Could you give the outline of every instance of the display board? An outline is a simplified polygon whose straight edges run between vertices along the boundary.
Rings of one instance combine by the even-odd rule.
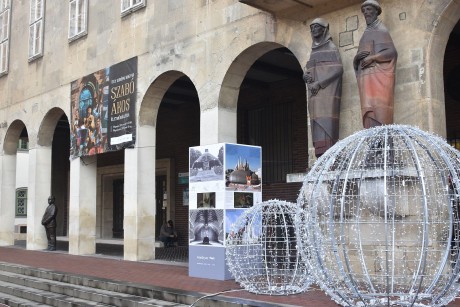
[[[262,201],[262,147],[227,143],[219,143],[210,145],[191,147],[189,153],[189,276],[221,280],[232,279],[225,260],[225,242],[229,235],[231,225],[241,213],[245,210]]]

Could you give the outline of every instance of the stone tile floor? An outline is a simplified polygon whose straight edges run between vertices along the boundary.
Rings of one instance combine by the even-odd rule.
[[[156,260],[166,261],[171,262],[188,263],[188,246],[178,246],[174,247],[159,247],[155,248]],[[108,256],[112,257],[123,258],[123,245],[118,244],[96,243],[96,255]],[[66,252],[69,250],[67,241],[57,241],[57,251]],[[26,246],[26,240],[15,240],[15,246],[25,248]]]

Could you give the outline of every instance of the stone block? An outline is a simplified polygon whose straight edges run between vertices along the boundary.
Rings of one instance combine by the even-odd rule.
[[[411,52],[411,62],[413,63],[417,63],[417,64],[422,62],[423,58],[423,56],[422,49],[412,49]]]
[[[352,16],[351,16],[346,19],[346,30],[349,31],[353,31],[358,29],[359,23],[358,16],[356,15]]]
[[[418,65],[414,65],[412,66],[398,69],[396,73],[396,84],[410,83],[419,81],[419,69]]]
[[[353,45],[353,32],[351,31],[347,31],[339,33],[339,46],[342,47],[350,45]]]

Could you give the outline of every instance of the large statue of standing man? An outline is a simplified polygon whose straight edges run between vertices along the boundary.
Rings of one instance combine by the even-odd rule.
[[[45,228],[48,242],[48,246],[47,250],[51,251],[55,251],[56,249],[56,222],[57,208],[55,204],[55,197],[53,196],[49,196],[48,201],[48,205],[42,218],[42,224]]]
[[[362,118],[364,128],[368,128],[393,123],[394,87],[395,85],[395,71],[397,59],[397,52],[388,30],[378,18],[382,11],[379,3],[375,0],[365,0],[360,7],[366,21],[367,27],[360,41],[358,51],[353,62],[359,90],[361,106]]]
[[[312,52],[304,74],[304,79],[307,84],[309,94],[308,97],[308,109],[310,117],[313,145],[315,149],[315,156],[319,157],[339,140],[339,120],[342,89],[342,82],[343,68],[339,51],[333,42],[329,32],[329,26],[328,22],[321,18],[317,18],[312,21],[310,26],[312,38]]]

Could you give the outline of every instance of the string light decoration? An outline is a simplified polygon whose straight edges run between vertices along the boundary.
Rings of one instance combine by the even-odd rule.
[[[236,281],[247,291],[258,294],[277,295],[286,295],[298,293],[305,291],[311,283],[309,275],[306,271],[306,264],[300,258],[297,248],[297,241],[294,222],[297,209],[297,205],[293,203],[275,200],[260,203],[247,210],[241,210],[242,213],[231,227],[226,240],[226,256],[229,269]]]
[[[339,142],[321,157],[306,176],[298,199],[299,211],[295,221],[301,255],[320,287],[338,303],[344,306],[444,306],[454,299],[459,289],[459,236],[460,154],[442,139],[413,127],[398,125],[390,125],[363,130]]]

